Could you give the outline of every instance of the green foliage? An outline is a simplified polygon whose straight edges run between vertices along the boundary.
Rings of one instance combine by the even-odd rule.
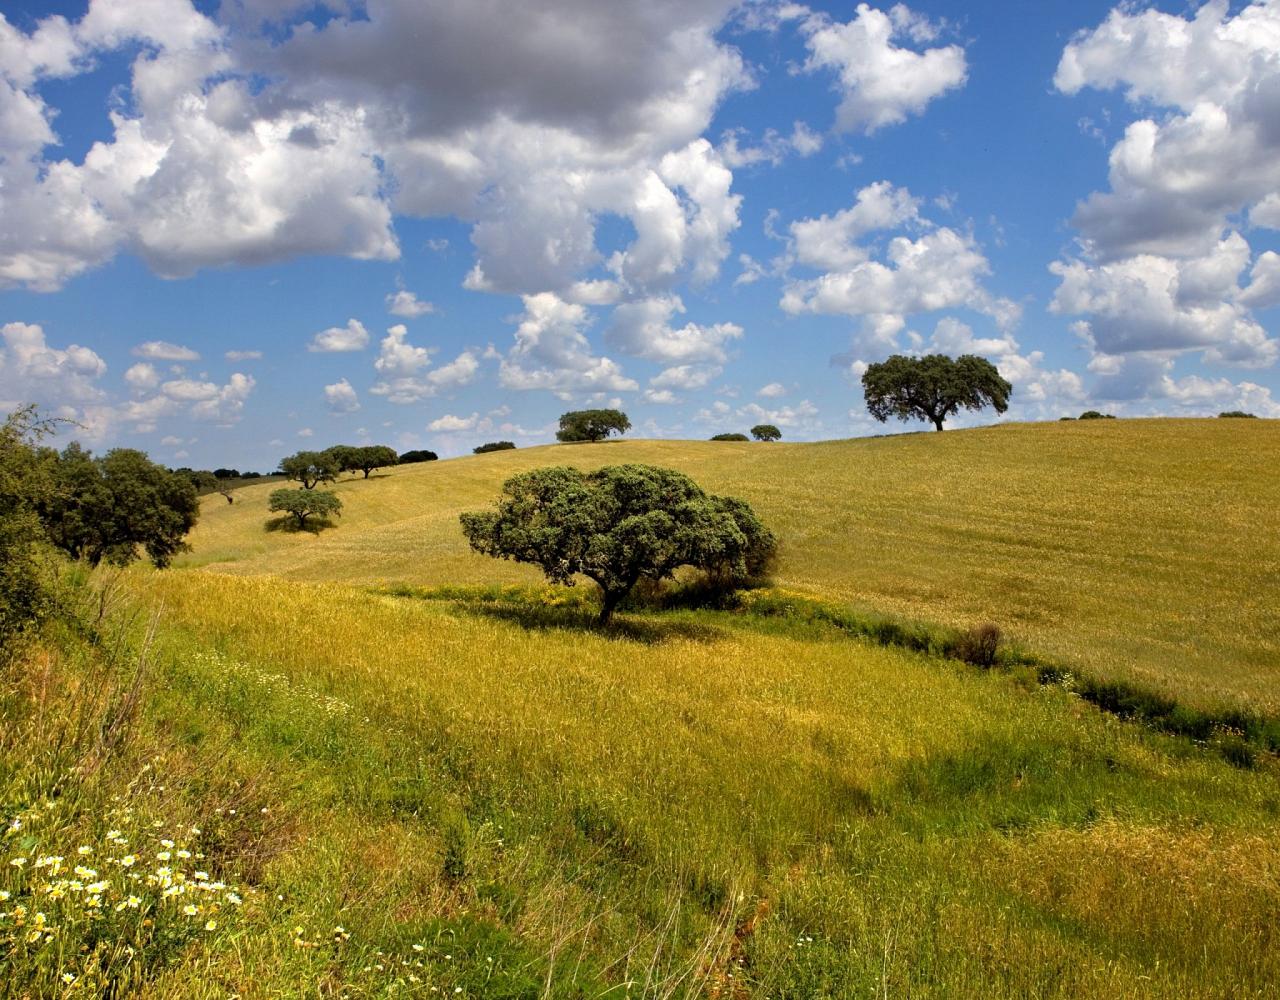
[[[621,465],[585,473],[569,467],[540,468],[508,479],[496,510],[461,514],[463,530],[472,548],[483,554],[538,565],[552,582],[570,585],[577,573],[596,581],[603,595],[601,622],[607,622],[617,605],[641,579],[669,579],[680,566],[692,566],[724,579],[745,581],[765,570],[776,542],[745,502],[735,499],[708,495],[689,478],[673,470],[641,465]]]
[[[745,434],[739,433],[722,433],[711,436],[710,440],[715,441],[744,442],[751,440]]]
[[[508,441],[498,441],[483,444],[473,448],[473,454],[482,454],[499,451],[515,449],[516,445],[512,442]]]
[[[40,419],[34,407],[27,406],[10,413],[0,428],[0,661],[17,647],[16,640],[43,617],[50,607],[50,595],[42,572],[40,555],[44,544],[44,535],[39,518],[39,511],[53,491],[48,458],[38,453],[35,446],[40,437],[51,430],[50,424]]]
[[[556,437],[560,442],[594,442],[603,440],[613,433],[623,434],[630,429],[631,425],[627,415],[616,409],[594,409],[568,412],[562,415]]]
[[[196,523],[200,511],[196,490],[189,479],[150,461],[143,452],[132,449],[114,449],[97,459],[75,442],[58,455],[49,454],[54,482],[53,492],[42,505],[41,518],[51,544],[76,559],[84,559],[93,567],[103,561],[124,566],[137,558],[140,546],[157,568],[165,568],[176,554],[190,548],[183,539]]]
[[[1115,419],[1114,415],[1110,414],[1106,414],[1096,410],[1087,410],[1080,414],[1078,419],[1081,420]]]
[[[301,451],[285,458],[280,463],[280,470],[287,478],[301,482],[304,489],[310,490],[320,483],[335,481],[341,470],[338,459],[331,450],[323,452],[311,451]]]
[[[1225,411],[1218,414],[1218,418],[1253,419],[1257,419],[1256,414],[1238,410],[1232,411]]]
[[[399,460],[396,452],[388,446],[349,446],[339,445],[328,448],[325,453],[334,459],[340,472],[348,472],[361,471],[367,480],[372,471],[381,468],[396,465]]]
[[[883,423],[892,415],[902,420],[927,419],[941,432],[945,420],[961,409],[977,411],[989,405],[999,413],[1006,412],[1012,387],[986,359],[973,355],[963,355],[956,360],[940,353],[916,358],[895,354],[884,362],[870,365],[861,378],[868,409],[872,416]]]
[[[269,512],[282,512],[295,518],[298,528],[304,528],[308,517],[326,518],[332,514],[340,514],[343,502],[331,491],[318,491],[307,489],[285,489],[274,490],[269,497]]]
[[[239,470],[227,468],[214,469],[212,473],[215,479],[221,480],[242,478]]]
[[[772,442],[781,440],[782,434],[780,430],[777,426],[770,424],[759,424],[751,428],[750,432],[753,438],[758,441]]]
[[[409,464],[432,461],[438,460],[438,456],[435,452],[428,450],[410,450],[398,456],[398,464]]]

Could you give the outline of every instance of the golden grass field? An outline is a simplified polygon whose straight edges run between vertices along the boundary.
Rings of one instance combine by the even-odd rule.
[[[538,581],[536,570],[471,554],[458,528],[457,513],[489,504],[508,475],[546,464],[600,465],[642,461],[688,472],[710,491],[740,496],[752,503],[782,540],[779,585],[860,607],[940,624],[969,625],[989,619],[1037,652],[1104,676],[1134,680],[1192,703],[1248,706],[1273,714],[1280,707],[1280,421],[1128,420],[1019,425],[808,444],[637,441],[549,446],[384,470],[372,480],[346,479],[335,486],[346,507],[337,528],[318,534],[265,531],[268,486],[243,488],[230,506],[219,496],[206,497],[190,555],[179,562],[230,573],[358,583],[465,584]]]
[[[79,615],[0,680],[0,819],[22,825],[0,835],[0,915],[39,891],[34,859],[87,847],[107,877],[97,905],[81,894],[43,905],[62,936],[34,945],[0,916],[0,997],[124,995],[159,998],[447,997],[505,1000],[612,998],[1266,998],[1280,989],[1280,765],[1266,752],[1245,770],[1206,747],[1104,714],[1058,685],[857,640],[809,622],[710,610],[625,612],[611,630],[591,627],[587,587],[573,601],[517,566],[470,556],[460,544],[456,512],[490,502],[506,475],[547,462],[653,461],[687,470],[710,489],[747,497],[782,538],[781,587],[933,622],[998,621],[1034,650],[1165,686],[1181,697],[1273,706],[1277,637],[1266,599],[1275,590],[1274,462],[1280,441],[1269,421],[1109,421],[1104,425],[1035,425],[807,445],[640,442],[534,449],[413,466],[338,484],[346,516],[319,534],[264,531],[267,488],[210,498],[183,569],[99,574]],[[196,894],[193,913],[157,897],[146,929],[131,917],[119,854],[135,850],[151,872],[170,832],[237,905]],[[454,599],[392,596],[369,583],[457,584]],[[507,581],[529,584],[501,601],[467,599],[466,585]],[[104,925],[137,954],[100,950]]]

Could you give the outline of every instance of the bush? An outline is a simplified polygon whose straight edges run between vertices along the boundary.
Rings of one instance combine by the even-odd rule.
[[[1093,410],[1087,410],[1082,413],[1078,419],[1082,420],[1115,419],[1114,415],[1109,414],[1105,414],[1099,411]]]
[[[482,454],[499,451],[516,449],[516,445],[512,442],[508,441],[499,441],[482,444],[473,449],[473,454]]]
[[[49,474],[49,453],[39,454],[34,443],[52,428],[39,418],[34,407],[24,407],[9,415],[0,427],[0,661],[17,648],[19,638],[37,624],[50,608],[51,598],[41,560],[45,537],[39,517],[39,509],[51,492],[52,480]]]
[[[400,455],[398,459],[398,464],[411,464],[438,460],[438,456],[435,452],[428,450],[411,450]]]
[[[1232,418],[1257,419],[1255,414],[1237,410],[1218,413],[1218,418]]]
[[[747,435],[739,433],[722,433],[713,436],[710,441],[720,441],[743,442],[749,441]]]
[[[967,630],[957,637],[951,649],[951,655],[965,662],[986,669],[995,665],[1002,638],[1002,633],[999,627],[992,623],[983,623]]]

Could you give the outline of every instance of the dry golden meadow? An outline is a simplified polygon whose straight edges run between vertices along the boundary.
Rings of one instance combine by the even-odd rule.
[[[95,958],[94,908],[130,916],[126,883],[57,909],[59,964],[38,940],[14,950],[0,995],[194,997],[833,997],[1274,997],[1280,993],[1280,769],[1267,752],[1243,769],[1208,747],[1102,713],[1063,686],[857,639],[813,621],[730,611],[625,611],[607,632],[590,627],[590,589],[548,589],[527,569],[469,554],[456,515],[492,501],[506,476],[538,465],[649,462],[687,471],[709,490],[745,497],[782,539],[779,591],[943,627],[995,621],[1027,651],[1089,674],[1143,683],[1188,704],[1277,712],[1280,424],[1268,421],[1097,421],[799,445],[633,442],[539,448],[405,467],[337,485],[345,516],[319,533],[265,530],[267,486],[210,498],[180,569],[104,574],[106,614],[95,604],[6,678],[0,701],[0,800],[17,827],[0,834],[0,912],[44,892],[34,862],[112,843],[111,859],[139,844],[153,873],[158,830],[182,830],[220,909],[191,889],[196,915],[157,899],[153,926],[131,930],[139,954]],[[0,940],[26,941],[35,916],[28,905],[20,927],[0,919]]]

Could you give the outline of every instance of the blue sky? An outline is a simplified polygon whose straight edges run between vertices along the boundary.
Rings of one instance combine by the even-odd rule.
[[[1140,5],[1075,2],[887,5],[572,0],[502,3],[100,0],[5,5],[0,42],[0,405],[31,401],[81,423],[74,435],[96,447],[140,446],[165,463],[267,469],[292,450],[365,440],[458,454],[485,440],[547,441],[564,409],[619,404],[642,436],[699,437],[773,421],[793,441],[883,432],[865,413],[858,378],[865,365],[894,353],[973,352],[990,357],[1016,386],[1007,419],[1052,419],[1093,407],[1122,415],[1207,414],[1238,408],[1280,417],[1275,305],[1280,304],[1280,2]]]

